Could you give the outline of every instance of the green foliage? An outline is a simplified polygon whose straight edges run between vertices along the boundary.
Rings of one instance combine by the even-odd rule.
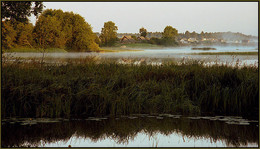
[[[1,16],[2,20],[5,19],[15,20],[19,22],[28,22],[28,17],[32,16],[30,15],[32,14],[36,16],[38,16],[38,14],[42,12],[43,6],[44,8],[43,2],[37,2],[25,1],[21,2],[15,1],[4,1],[2,2],[1,3]]]
[[[152,44],[162,45],[161,39],[154,37],[150,38],[150,41],[148,41]]]
[[[115,26],[115,23],[111,21],[106,22],[104,23],[104,27],[102,28],[100,38],[101,40],[101,44],[104,46],[110,46],[114,45],[117,39],[117,32],[118,28],[119,27]]]
[[[190,32],[188,31],[185,32],[185,37],[188,38],[192,37],[190,36]]]
[[[81,51],[95,51],[99,49],[98,45],[95,42],[95,35],[92,31],[91,26],[85,22],[84,18],[77,14],[70,12],[64,12],[61,10],[53,10],[49,9],[44,11],[37,21],[35,27],[34,32],[35,41],[39,47],[44,48],[67,48],[68,50]]]
[[[166,26],[163,32],[163,38],[174,39],[175,39],[178,34],[178,31],[174,28],[171,26]]]
[[[163,35],[161,43],[162,44],[166,46],[170,46],[178,44],[177,43],[175,40],[178,35],[178,31],[174,28],[171,26],[166,26],[162,34]]]
[[[65,40],[61,40],[61,38],[59,38],[61,35],[61,27],[60,22],[57,18],[49,16],[40,16],[36,23],[34,30],[34,35],[35,41],[40,48],[41,48],[60,47],[59,42]],[[64,46],[64,43],[63,44]]]
[[[140,32],[141,36],[146,37],[147,33],[147,30],[143,27],[139,29],[139,34]]]
[[[131,38],[134,38],[132,39],[137,40],[137,37],[134,35],[132,35]]]

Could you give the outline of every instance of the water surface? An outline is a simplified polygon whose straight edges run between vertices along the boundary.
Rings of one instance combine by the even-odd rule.
[[[170,115],[159,116],[143,115],[137,116],[123,116],[115,118],[95,118],[67,120],[47,120],[45,123],[43,120],[31,119],[31,123],[26,120],[14,120],[12,121],[8,120],[2,121],[2,147],[67,147],[70,145],[73,147],[258,147],[259,134],[258,121],[250,121],[239,117],[235,118],[229,117],[186,117]]]

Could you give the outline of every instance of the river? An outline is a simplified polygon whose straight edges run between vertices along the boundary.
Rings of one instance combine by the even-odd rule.
[[[215,50],[192,50],[193,47],[185,47],[166,48],[158,49],[138,49],[142,51],[134,51],[114,52],[100,53],[80,52],[58,53],[43,53],[28,53],[4,53],[5,56],[17,58],[17,57],[24,58],[41,58],[41,57],[57,59],[58,58],[71,58],[69,59],[78,58],[84,58],[88,56],[97,56],[103,58],[137,58],[154,59],[158,59],[155,61],[163,61],[163,59],[173,59],[176,61],[180,61],[184,59],[198,60],[203,61],[208,63],[215,62],[225,63],[224,64],[228,63],[232,65],[238,61],[239,61],[241,65],[251,65],[258,66],[258,55],[239,55],[223,54],[219,55],[209,54],[201,54],[204,53],[210,53],[233,52],[258,52],[258,46],[211,46],[211,48],[215,48]],[[200,46],[200,47],[206,47],[204,46]]]

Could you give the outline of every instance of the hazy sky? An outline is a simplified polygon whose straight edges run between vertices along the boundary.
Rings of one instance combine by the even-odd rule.
[[[45,9],[60,9],[64,11],[72,11],[84,17],[86,21],[92,26],[94,32],[100,32],[105,22],[112,21],[118,26],[118,33],[137,33],[142,26],[148,30],[153,32],[157,31],[162,32],[165,27],[169,25],[177,29],[181,34],[187,30],[191,32],[194,31],[200,33],[201,31],[208,32],[225,32],[229,31],[234,32],[240,32],[249,35],[258,35],[258,2],[44,2]],[[35,23],[35,19],[31,19],[32,23]]]

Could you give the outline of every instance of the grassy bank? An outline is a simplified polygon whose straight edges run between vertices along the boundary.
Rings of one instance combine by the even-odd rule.
[[[245,67],[241,69],[222,66],[204,67],[194,62],[186,65],[177,65],[169,63],[162,66],[140,65],[121,65],[110,61],[96,63],[94,60],[87,58],[76,63],[70,63],[61,66],[45,65],[36,62],[26,63],[17,63],[3,64],[2,69],[2,104],[1,113],[3,118],[16,116],[27,117],[76,117],[111,115],[111,116],[138,113],[165,113],[195,115],[205,114],[214,115],[232,115],[251,116],[258,117],[259,94],[258,77],[258,68],[254,67]]]
[[[60,53],[64,53],[68,52],[67,50],[58,48],[49,48],[45,49],[29,48],[13,48],[11,49],[3,49],[3,52],[26,52],[43,53],[55,53],[53,52]],[[131,49],[134,47],[129,48],[125,48],[114,46],[116,47],[104,47],[100,48],[98,52],[104,53],[107,52],[116,52],[133,51],[140,51],[142,50],[137,50]],[[79,52],[77,51],[71,51],[74,52]]]
[[[113,48],[126,49],[158,49],[156,48],[160,49],[165,47],[164,46],[156,45],[157,44],[143,43],[116,43],[114,46],[110,47],[100,47],[103,48],[107,48],[111,49],[109,48],[115,49]]]
[[[132,52],[137,51],[142,51],[142,50],[128,49],[130,48],[126,49],[128,48],[116,47],[102,47],[104,48],[100,48],[99,52],[103,53],[108,52],[125,52],[134,51]]]
[[[68,52],[64,49],[58,48],[49,48],[45,49],[33,48],[14,48],[10,49],[3,49],[3,52],[34,52],[38,53],[45,52],[49,53],[54,52],[58,52],[62,53],[66,52],[64,53]]]

